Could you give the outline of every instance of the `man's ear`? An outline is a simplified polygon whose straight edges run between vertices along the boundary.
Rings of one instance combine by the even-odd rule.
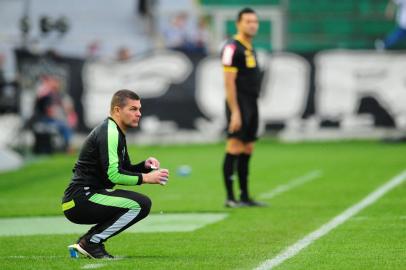
[[[120,109],[120,107],[118,106],[114,106],[112,111],[111,114],[114,115],[115,113],[119,113]]]

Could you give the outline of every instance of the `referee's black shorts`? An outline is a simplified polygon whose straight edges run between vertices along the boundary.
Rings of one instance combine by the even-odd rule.
[[[257,135],[259,119],[257,100],[257,98],[245,95],[238,95],[237,98],[242,120],[242,126],[240,130],[236,132],[231,133],[228,131],[228,127],[230,122],[231,116],[231,112],[229,108],[227,102],[226,105],[227,130],[227,136],[227,138],[236,138],[246,143],[253,142],[258,139]]]

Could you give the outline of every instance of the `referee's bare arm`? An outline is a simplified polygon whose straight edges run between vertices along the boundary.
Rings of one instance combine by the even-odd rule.
[[[240,130],[242,124],[241,119],[241,115],[240,110],[237,99],[236,88],[236,80],[237,72],[233,71],[224,71],[225,86],[226,92],[226,101],[231,112],[231,116],[229,125],[228,129],[230,133],[236,132],[236,131]]]

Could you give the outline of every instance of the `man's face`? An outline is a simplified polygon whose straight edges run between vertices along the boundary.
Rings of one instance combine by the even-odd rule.
[[[237,23],[237,27],[238,31],[242,33],[247,36],[251,37],[251,38],[255,36],[257,32],[259,25],[258,19],[256,14],[254,13],[246,13],[244,14],[243,14],[240,21],[238,22]]]
[[[140,100],[134,100],[127,98],[127,103],[123,108],[119,108],[119,113],[122,124],[129,128],[133,128],[138,126],[141,117],[141,113],[140,108],[141,110],[141,104]]]

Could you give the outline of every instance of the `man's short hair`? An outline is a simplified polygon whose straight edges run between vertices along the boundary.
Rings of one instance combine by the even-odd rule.
[[[117,106],[121,108],[123,108],[127,103],[127,99],[136,100],[140,100],[140,97],[134,92],[130,90],[124,89],[116,91],[111,99],[111,103],[110,112],[113,112],[114,107]]]
[[[256,14],[256,13],[252,8],[246,7],[239,11],[237,18],[237,22],[240,22],[242,18],[243,15],[246,14],[251,13]]]

